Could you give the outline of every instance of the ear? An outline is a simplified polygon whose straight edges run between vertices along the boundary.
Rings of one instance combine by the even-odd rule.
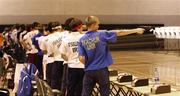
[[[90,26],[95,27],[96,25],[96,23],[94,23]]]

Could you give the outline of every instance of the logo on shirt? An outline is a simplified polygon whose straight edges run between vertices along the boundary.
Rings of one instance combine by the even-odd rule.
[[[68,45],[71,49],[72,48],[73,53],[77,52],[77,43],[79,42],[69,42]]]
[[[88,47],[86,48],[89,50],[91,50],[96,48],[96,43],[100,41],[99,37],[98,36],[93,38],[89,38],[87,39],[82,41],[82,44]]]
[[[58,49],[60,47],[62,40],[62,38],[59,38],[57,39],[54,41],[53,40],[53,45],[56,45]]]

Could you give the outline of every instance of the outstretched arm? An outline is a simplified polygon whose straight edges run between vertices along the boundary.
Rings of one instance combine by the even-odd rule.
[[[111,30],[115,32],[116,32],[117,36],[124,36],[135,33],[139,34],[143,34],[145,29],[141,28],[136,28],[136,29],[122,30]]]

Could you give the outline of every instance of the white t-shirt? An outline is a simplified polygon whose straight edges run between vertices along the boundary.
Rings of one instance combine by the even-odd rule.
[[[48,36],[42,36],[37,39],[38,40],[39,47],[42,51],[48,50],[46,49],[46,42],[47,42],[47,38]],[[47,61],[47,59],[48,57],[47,54],[43,54],[43,62],[45,61]],[[46,62],[45,62],[46,63]],[[44,63],[43,63],[44,64]]]
[[[54,61],[52,57],[49,58],[47,54],[43,54],[43,63],[42,61],[43,67],[43,75],[44,73],[43,79],[46,80],[46,65],[49,63],[53,63]],[[44,50],[48,50],[46,48],[47,37],[49,36],[42,36],[38,38],[38,40],[39,48],[44,51]]]
[[[18,30],[16,29],[15,28],[12,32],[11,37],[15,44],[16,43],[18,42],[17,37]]]
[[[27,48],[28,46],[28,49],[26,51],[27,54],[30,53],[31,46],[30,46],[28,38],[30,33],[29,31],[23,38],[23,40],[26,45]]]
[[[62,43],[60,49],[61,53],[67,56],[68,59],[67,64],[68,62],[68,67],[73,68],[84,68],[84,64],[83,64],[79,61],[78,54],[77,46],[78,48],[77,44],[79,40],[84,34],[80,34],[79,32],[71,32],[67,37],[62,40]]]
[[[45,50],[45,43],[44,43],[46,36],[42,36],[38,38],[37,38],[39,46],[39,47],[41,50]]]
[[[26,51],[26,53],[32,53],[33,54],[38,52],[38,51],[32,43],[32,39],[34,35],[35,36],[37,33],[38,35],[38,30],[34,30],[30,32],[29,32],[25,35],[23,39],[28,47],[29,50]]]
[[[68,34],[68,32],[66,31],[62,32],[55,32],[51,35],[53,35],[51,39],[52,40],[47,41],[49,42],[49,47],[51,51],[50,51],[52,55],[53,53],[54,60],[57,61],[63,61],[63,58],[61,57],[61,53],[59,49],[61,45],[62,39],[64,39]]]
[[[49,34],[48,36],[45,36],[45,38],[43,42],[44,42],[43,45],[44,46],[41,46],[43,50],[46,50],[47,52],[47,59],[48,57],[47,63],[53,63],[54,61],[54,57],[52,57],[50,56],[52,52],[50,45],[50,40],[53,39],[53,34]]]

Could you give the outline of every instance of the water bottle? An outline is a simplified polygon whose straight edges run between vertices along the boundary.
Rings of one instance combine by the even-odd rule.
[[[159,72],[157,67],[155,67],[154,72],[154,78],[155,84],[158,84],[160,80],[159,76]]]

